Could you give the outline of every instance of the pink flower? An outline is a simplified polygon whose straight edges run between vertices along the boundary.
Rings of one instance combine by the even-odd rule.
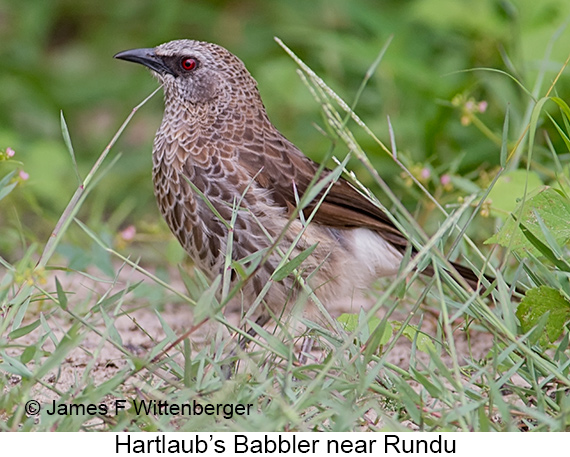
[[[421,179],[427,180],[430,177],[431,173],[429,169],[427,168],[423,168],[421,171],[421,175],[420,173]]]
[[[488,105],[487,101],[482,101],[478,103],[478,110],[480,113],[484,113],[487,109]]]
[[[451,181],[451,177],[449,174],[445,174],[440,177],[440,183],[444,186],[449,185]]]
[[[19,173],[19,176],[21,180],[25,181],[29,179],[29,174],[23,170],[22,169]]]
[[[126,241],[130,241],[131,240],[135,237],[136,233],[136,229],[134,225],[130,225],[121,231],[120,234],[121,238]]]
[[[6,156],[9,158],[13,157],[15,155],[15,151],[10,147],[6,148]]]

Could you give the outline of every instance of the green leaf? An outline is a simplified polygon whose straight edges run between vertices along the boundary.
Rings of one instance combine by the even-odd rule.
[[[194,309],[194,322],[198,323],[207,318],[211,317],[219,310],[220,306],[216,298],[216,293],[218,292],[221,282],[222,276],[218,275],[207,290],[203,292],[198,300]]]
[[[303,251],[291,260],[276,270],[273,275],[273,281],[280,281],[284,279],[296,269],[314,250],[319,243],[316,243]]]
[[[9,173],[1,180],[0,181],[0,200],[1,200],[11,192],[15,187],[18,183],[18,181],[13,181],[15,182],[10,183],[10,181],[14,175],[15,175],[16,171],[13,171]]]
[[[8,338],[12,340],[14,340],[28,334],[37,328],[40,324],[41,323],[39,319],[27,325],[16,329],[9,333]]]
[[[509,218],[498,232],[486,241],[485,244],[495,243],[511,249],[523,258],[530,253],[535,256],[539,256],[544,253],[537,247],[549,246],[547,238],[543,231],[548,230],[558,246],[565,246],[570,240],[570,226],[568,222],[570,218],[570,201],[554,188],[546,188],[526,201],[522,213],[519,208],[513,213],[520,216],[520,224],[513,218]],[[534,238],[543,244],[533,243]],[[536,216],[540,216],[541,222]]]
[[[31,345],[31,346],[26,347],[26,348],[22,353],[20,357],[20,359],[21,363],[25,365],[31,361],[35,355],[37,350],[36,346]]]
[[[67,298],[66,294],[61,285],[59,281],[56,276],[55,280],[56,284],[56,288],[59,304],[63,310],[67,309]]]
[[[28,297],[19,307],[15,317],[14,318],[12,325],[12,331],[14,331],[19,328],[27,312],[28,307],[31,299],[31,297]]]
[[[410,367],[410,370],[413,375],[413,378],[423,386],[429,393],[432,397],[437,398],[441,398],[442,394],[441,388],[437,386],[428,379],[428,377],[423,374],[418,370],[413,367]]]
[[[184,367],[184,377],[183,379],[185,387],[192,387],[192,379],[193,375],[192,371],[192,356],[191,358],[192,353],[190,341],[188,338],[185,338],[183,342]]]
[[[82,181],[78,168],[76,158],[72,144],[68,128],[64,116],[63,111],[60,111],[60,122],[63,139],[66,146],[71,157],[73,166],[76,176],[78,184],[81,185]]]
[[[383,329],[379,329],[382,320],[377,317],[373,316],[368,320],[368,325],[367,330],[363,338],[368,340],[370,345],[372,343],[377,347],[386,344],[389,340],[393,333],[392,326],[389,322],[386,322]],[[343,313],[336,319],[343,327],[346,332],[351,333],[355,331],[358,327],[362,316],[355,314]],[[381,337],[380,335],[379,331],[382,331]]]
[[[343,313],[336,319],[343,327],[346,332],[351,333],[355,331],[358,326],[359,317],[355,314]]]
[[[427,354],[436,353],[437,351],[436,347],[431,337],[422,332],[416,327],[409,324],[404,327],[402,334],[412,342],[415,342],[417,349]],[[399,323],[394,323],[395,328],[397,329],[402,325]]]
[[[553,118],[549,116],[553,124],[557,130],[567,147],[570,151],[570,140],[567,133],[570,119],[570,109],[564,100],[563,100],[558,97],[550,97],[559,107],[564,117],[563,119],[566,127],[566,131],[561,128],[558,124]]]
[[[491,209],[493,216],[498,216],[504,219],[518,206],[518,201],[523,198],[526,189],[527,196],[543,186],[541,179],[536,173],[523,170],[513,170],[502,175],[488,194],[487,199],[491,201]]]
[[[366,348],[364,352],[365,360],[370,361],[373,355],[377,352],[379,348],[387,343],[390,339],[392,335],[392,327],[388,321],[384,319],[380,321],[377,317],[376,319],[381,322],[373,328],[371,325],[372,322],[369,322],[369,326],[371,334],[366,343]]]
[[[550,232],[545,233],[544,227],[540,226],[547,239],[548,244],[544,243],[538,238],[521,222],[520,228],[525,237],[531,244],[536,249],[547,259],[553,263],[556,267],[562,271],[570,271],[569,266],[563,261],[561,256],[557,254],[561,250],[557,242],[553,238]],[[540,219],[537,221],[541,222]]]
[[[33,377],[32,372],[21,362],[18,359],[8,356],[3,350],[0,354],[3,360],[3,363],[0,363],[0,371],[2,371],[18,375],[28,379]]]
[[[527,291],[516,311],[516,315],[520,321],[523,333],[530,331],[538,324],[540,319],[549,312],[544,330],[546,336],[550,342],[554,341],[562,334],[565,325],[570,319],[570,304],[558,290],[547,286],[541,286]]]
[[[508,151],[508,141],[509,119],[509,113],[510,115],[509,104],[506,108],[505,118],[503,126],[503,131],[501,148],[500,155],[500,163],[503,168],[506,166]]]
[[[100,305],[100,311],[107,329],[107,333],[112,341],[121,347],[123,344],[121,336],[115,326],[115,319],[111,318],[106,312],[104,308]]]
[[[248,321],[249,324],[254,331],[261,337],[267,341],[268,345],[274,352],[276,354],[286,360],[290,358],[291,353],[291,349],[284,343],[272,334],[259,325],[252,321]]]
[[[263,248],[256,252],[243,258],[238,261],[233,261],[230,266],[234,269],[241,279],[245,279],[251,275],[259,265],[267,252],[267,248]]]

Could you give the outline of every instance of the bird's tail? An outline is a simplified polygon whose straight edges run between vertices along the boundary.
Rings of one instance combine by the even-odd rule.
[[[479,275],[474,272],[469,268],[460,264],[453,262],[450,263],[454,268],[473,290],[479,290],[481,294],[485,293],[487,289],[484,283],[484,279],[485,280],[491,283],[496,279],[486,274]],[[434,270],[431,265],[427,267],[421,272],[431,277],[434,275]]]

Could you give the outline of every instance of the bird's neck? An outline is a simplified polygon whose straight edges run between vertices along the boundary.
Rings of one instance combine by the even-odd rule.
[[[161,145],[155,144],[155,165],[159,162],[165,162],[170,165],[180,160],[180,150],[184,151],[185,159],[197,164],[208,161],[210,155],[220,155],[228,158],[237,152],[240,147],[252,141],[256,131],[268,129],[274,129],[260,100],[246,105],[236,105],[229,101],[218,100],[214,103],[182,103],[178,100],[170,100],[166,98],[164,115],[162,123],[157,134],[157,140]],[[170,157],[177,154],[179,157]]]
[[[273,128],[260,97],[250,100],[246,103],[237,104],[232,97],[221,98],[202,103],[193,103],[186,101],[181,102],[179,97],[167,97],[165,99],[165,108],[163,121],[161,129],[170,130],[173,138],[180,138],[190,135],[199,135],[205,140],[218,140],[222,138],[226,142],[239,144],[248,127],[254,124],[262,128]]]

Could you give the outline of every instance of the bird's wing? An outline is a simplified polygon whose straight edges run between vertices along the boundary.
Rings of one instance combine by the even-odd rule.
[[[308,188],[320,166],[302,154],[292,143],[280,136],[265,141],[262,149],[259,144],[254,147],[241,149],[239,159],[242,165],[259,185],[271,192],[275,203],[289,209],[296,207],[295,191],[300,198]],[[312,222],[338,228],[351,228],[364,227],[374,230],[397,249],[404,252],[409,243],[407,239],[387,216],[383,210],[374,204],[341,176],[330,188],[312,220]],[[450,262],[459,273],[474,289],[480,287],[480,278],[469,269],[454,262]],[[307,215],[311,213],[319,201],[322,193],[303,211]],[[428,275],[433,275],[433,268],[429,266],[423,272]],[[325,177],[331,170],[324,170],[321,179]],[[487,280],[492,282],[494,278],[484,275]]]
[[[292,143],[280,136],[266,138],[261,151],[261,146],[240,149],[239,161],[260,186],[270,191],[275,203],[287,208],[296,208],[296,193],[300,199],[309,187],[318,170],[319,166],[300,152]],[[366,227],[374,230],[397,248],[403,250],[408,244],[407,240],[387,216],[384,211],[374,204],[347,181],[341,177],[329,188],[322,191],[304,210],[305,215],[311,214],[326,190],[327,192],[312,220],[315,223],[337,228],[349,228]],[[323,170],[320,179],[324,179],[331,170]]]

